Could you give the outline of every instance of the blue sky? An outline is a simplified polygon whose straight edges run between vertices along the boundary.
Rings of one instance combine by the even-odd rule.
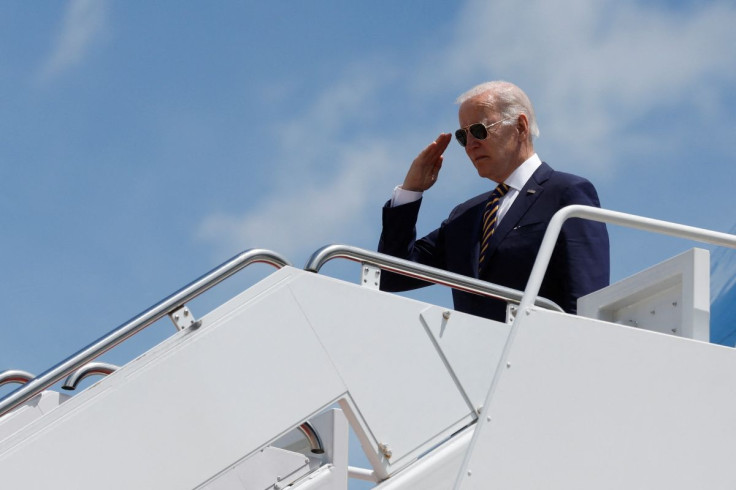
[[[4,2],[0,4],[0,197],[3,252],[0,257],[3,324],[0,328],[0,366],[39,373],[243,249],[268,248],[280,252],[301,268],[314,250],[331,242],[374,248],[380,231],[380,209],[418,151],[439,134],[457,128],[455,96],[479,82],[497,79],[513,81],[526,90],[535,105],[541,132],[535,149],[555,169],[581,174],[593,181],[606,208],[727,232],[734,226],[736,130],[736,5],[727,1],[674,2],[605,0],[418,2],[137,2],[73,0],[52,2]],[[455,204],[488,188],[489,182],[479,179],[459,146],[452,143],[437,185],[426,196],[419,224],[420,234],[437,225]],[[613,279],[619,279],[687,249],[695,244],[611,227]],[[140,336],[111,360],[139,354],[146,345],[174,332],[168,323]]]

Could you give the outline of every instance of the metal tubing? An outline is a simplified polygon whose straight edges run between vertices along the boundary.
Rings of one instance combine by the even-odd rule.
[[[249,265],[255,263],[267,263],[278,268],[289,265],[290,262],[277,253],[262,249],[251,249],[240,253],[155,305],[146,310],[45,372],[0,400],[0,416],[12,410],[47,388],[120,343],[168,314]]]
[[[7,384],[13,383],[24,384],[33,379],[34,375],[28,372],[21,370],[6,370],[0,373],[0,386]]]
[[[446,286],[463,291],[496,298],[519,304],[523,296],[521,291],[462,275],[434,268],[399,258],[346,245],[329,245],[319,249],[310,257],[304,269],[311,272],[318,272],[325,263],[336,258],[342,258],[363,263],[370,263],[382,269],[414,278]],[[563,312],[562,308],[546,298],[538,297],[534,303],[538,306],[555,311]]]
[[[631,228],[673,236],[736,249],[736,236],[695,227],[608,210],[582,205],[572,205],[555,212],[545,233],[518,310],[522,311],[531,306],[532,300],[538,294],[558,237],[565,221],[571,218],[580,218],[619,225]]]
[[[511,349],[517,333],[522,326],[524,318],[532,305],[532,300],[538,293],[560,232],[565,221],[571,218],[581,218],[595,221],[615,224],[631,228],[733,248],[736,248],[736,235],[729,234],[613,211],[582,205],[571,205],[557,211],[550,221],[538,253],[519,307],[519,311],[512,325],[501,356],[496,367],[470,442],[464,457],[453,489],[458,490],[467,476],[467,469],[478,439],[488,419],[488,411],[494,394],[500,379],[504,372],[503,366],[507,364]]]
[[[373,470],[357,467],[352,466],[348,466],[348,478],[351,478],[365,481],[374,482],[378,482],[378,477]]]
[[[310,422],[305,422],[298,426],[298,428],[309,442],[311,452],[315,454],[324,454],[325,450],[323,444],[319,435]]]
[[[112,364],[101,362],[90,362],[68,376],[62,387],[64,390],[75,390],[80,381],[88,377],[94,375],[108,375],[117,370],[119,367]]]

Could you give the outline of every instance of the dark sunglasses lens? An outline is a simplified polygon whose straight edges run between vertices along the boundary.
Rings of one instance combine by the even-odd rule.
[[[466,132],[464,129],[460,129],[455,132],[455,136],[458,142],[461,146],[465,147],[467,142],[467,137]]]
[[[479,140],[484,140],[488,135],[486,128],[483,124],[477,123],[472,125],[468,128],[473,137]]]

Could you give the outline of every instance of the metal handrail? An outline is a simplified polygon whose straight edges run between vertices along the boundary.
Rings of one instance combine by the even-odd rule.
[[[544,236],[519,307],[519,312],[524,312],[531,308],[533,299],[538,293],[564,222],[572,217],[619,225],[627,227],[736,249],[736,235],[727,234],[681,224],[583,205],[571,205],[557,211],[551,219]],[[466,476],[469,463],[483,427],[489,419],[488,414],[491,400],[504,371],[502,367],[507,364],[512,344],[526,315],[518,314],[513,323],[487,392],[470,442],[463,458],[454,487],[458,490]]]
[[[78,384],[84,379],[90,376],[97,375],[101,375],[106,376],[116,371],[120,367],[113,364],[101,362],[91,362],[86,364],[68,376],[62,386],[63,389],[68,390],[75,390]]]
[[[133,335],[150,325],[244,268],[254,263],[266,263],[276,267],[291,266],[290,262],[277,253],[263,249],[249,249],[235,256],[178,291],[113,330],[109,333],[20,387],[0,400],[0,416],[14,409],[47,388]]]
[[[33,379],[35,375],[23,370],[11,369],[0,372],[0,386],[11,383],[24,384]]]
[[[531,306],[532,300],[538,293],[551,258],[557,239],[566,220],[572,218],[580,218],[619,225],[631,228],[663,234],[736,249],[736,235],[728,234],[690,226],[594,207],[581,205],[572,205],[561,209],[555,213],[549,223],[534,264],[519,308],[521,312]]]
[[[302,433],[305,437],[309,443],[311,452],[315,454],[324,454],[325,450],[320,436],[311,423],[307,421],[299,425],[298,428]]]
[[[336,258],[342,258],[363,263],[369,263],[388,271],[467,292],[492,297],[517,304],[521,302],[524,292],[466,276],[431,267],[391,256],[350,246],[334,244],[323,247],[314,252],[303,269],[310,272],[318,272],[325,263]],[[550,310],[564,312],[562,308],[553,302],[543,297],[538,297],[535,301],[536,305]]]

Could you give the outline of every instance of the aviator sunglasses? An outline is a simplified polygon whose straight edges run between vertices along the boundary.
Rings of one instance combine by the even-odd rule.
[[[467,133],[469,132],[475,138],[479,140],[483,140],[487,138],[489,133],[489,129],[499,124],[513,118],[509,117],[510,118],[503,119],[488,125],[481,123],[474,123],[464,128],[458,129],[455,133],[455,137],[461,146],[465,147],[467,143]]]

